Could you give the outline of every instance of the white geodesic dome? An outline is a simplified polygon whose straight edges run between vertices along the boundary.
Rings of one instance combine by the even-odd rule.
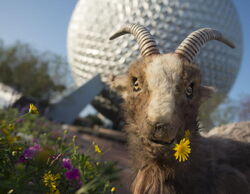
[[[196,60],[200,64],[202,71],[204,84],[214,86],[220,91],[227,94],[235,80],[240,67],[242,52],[242,34],[239,19],[235,8],[231,0],[129,0],[79,0],[76,6],[69,25],[68,34],[68,60],[71,67],[76,84],[80,86],[99,72],[104,82],[110,74],[118,74],[126,71],[130,62],[137,58],[139,54],[138,47],[133,36],[129,35],[124,36],[116,40],[110,41],[109,36],[124,24],[131,23],[137,23],[146,26],[154,37],[162,53],[173,51],[187,35],[193,31],[203,27],[208,27],[216,29],[223,33],[228,39],[235,43],[237,49],[232,49],[216,41],[210,41],[201,51]]]

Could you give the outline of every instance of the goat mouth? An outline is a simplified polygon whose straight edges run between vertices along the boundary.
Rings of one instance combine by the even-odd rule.
[[[150,141],[156,144],[165,145],[166,146],[167,145],[168,146],[172,144],[175,140],[175,138],[170,141],[169,142],[160,140],[152,139],[150,139]]]

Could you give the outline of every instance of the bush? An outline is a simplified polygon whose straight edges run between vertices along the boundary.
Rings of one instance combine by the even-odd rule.
[[[30,112],[22,115],[15,109],[9,109],[0,111],[0,193],[77,193],[102,194],[115,192],[114,182],[118,177],[118,170],[114,163],[101,161],[102,152],[97,144],[93,144],[93,148],[89,151],[84,153],[80,152],[79,148],[76,144],[76,135],[71,139],[68,138],[68,133],[66,130],[59,136],[55,138],[55,132],[60,126],[50,123],[30,109]]]

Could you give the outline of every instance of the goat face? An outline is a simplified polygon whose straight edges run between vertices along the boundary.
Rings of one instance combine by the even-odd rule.
[[[183,138],[185,129],[191,129],[196,122],[197,113],[201,98],[207,96],[211,93],[211,89],[200,85],[200,72],[196,65],[191,64],[175,53],[168,53],[170,54],[157,55],[153,55],[139,59],[131,65],[126,75],[117,76],[112,78],[111,87],[121,94],[124,99],[124,103],[123,107],[127,121],[132,128],[131,132],[137,134],[137,136],[146,141],[153,146],[161,147],[175,143],[181,138]]]
[[[130,66],[126,75],[118,76],[113,76],[111,80],[111,88],[115,89],[124,99],[124,109],[128,125],[127,129],[128,133],[132,135],[136,142],[141,142],[148,145],[152,148],[158,147],[168,149],[181,138],[183,138],[185,129],[190,129],[192,134],[193,130],[197,129],[196,124],[196,119],[201,100],[210,95],[213,90],[208,87],[201,86],[200,70],[198,66],[192,63],[194,57],[205,43],[210,40],[218,40],[226,44],[231,47],[235,47],[232,43],[223,37],[221,33],[215,30],[208,28],[204,28],[191,33],[177,48],[174,53],[164,54],[160,54],[154,39],[144,26],[133,24],[124,27],[110,38],[112,39],[128,33],[133,34],[138,42],[142,57]]]

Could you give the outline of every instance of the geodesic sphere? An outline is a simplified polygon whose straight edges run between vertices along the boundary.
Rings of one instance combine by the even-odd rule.
[[[129,64],[139,56],[138,46],[135,41],[133,35],[125,35],[113,41],[109,41],[109,36],[124,24],[131,23],[137,23],[145,26],[155,38],[161,52],[172,52],[189,33],[200,28],[207,27],[216,29],[223,33],[228,39],[235,43],[237,49],[232,49],[221,43],[216,41],[211,41],[201,50],[200,54],[196,57],[196,61],[200,66],[202,70],[204,84],[214,86],[220,91],[227,93],[233,84],[240,66],[242,51],[242,35],[239,20],[234,6],[231,0],[130,0],[79,0],[76,6],[69,25],[68,34],[68,59],[77,85],[81,85],[98,73],[100,73],[104,82],[110,74],[117,74],[126,72]]]

